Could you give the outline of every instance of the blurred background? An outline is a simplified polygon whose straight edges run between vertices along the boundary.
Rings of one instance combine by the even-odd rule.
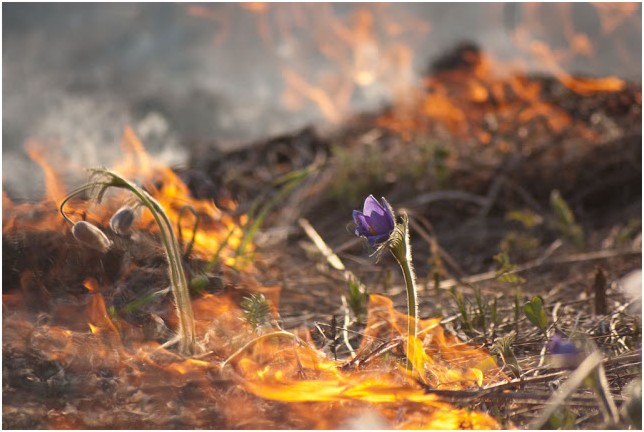
[[[29,196],[42,189],[42,181],[33,177],[34,165],[22,150],[25,143],[34,140],[54,148],[81,167],[109,163],[117,156],[119,141],[125,126],[131,125],[151,152],[172,164],[184,163],[195,144],[228,149],[312,124],[322,130],[339,126],[356,113],[376,110],[409,97],[417,91],[432,62],[458,44],[467,43],[486,51],[494,61],[494,72],[500,75],[521,71],[559,76],[615,77],[639,82],[641,75],[641,5],[637,3],[605,4],[288,4],[51,4],[3,4],[3,154],[4,182],[16,195]]]

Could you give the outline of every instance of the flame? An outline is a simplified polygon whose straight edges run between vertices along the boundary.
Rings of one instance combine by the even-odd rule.
[[[30,158],[40,166],[44,174],[45,180],[45,198],[57,203],[61,201],[66,196],[66,190],[62,180],[57,172],[53,168],[47,160],[43,153],[44,149],[38,145],[35,141],[28,141],[25,147]]]
[[[206,295],[194,301],[198,329],[206,346],[207,356],[200,358],[182,358],[162,348],[158,344],[144,341],[140,329],[123,321],[118,327],[110,317],[101,294],[90,293],[87,309],[89,330],[71,330],[61,325],[45,324],[36,325],[17,318],[21,312],[14,310],[5,318],[4,329],[14,342],[28,336],[32,347],[51,359],[67,364],[68,373],[100,369],[116,375],[127,386],[136,385],[147,391],[169,391],[189,384],[200,397],[186,401],[186,408],[197,412],[210,404],[227,404],[235,414],[241,409],[249,409],[258,402],[247,399],[241,406],[239,398],[212,391],[231,377],[244,391],[265,401],[288,404],[290,413],[310,428],[337,428],[350,418],[367,409],[374,410],[392,428],[466,429],[498,429],[499,423],[484,413],[455,407],[426,392],[398,360],[398,356],[377,356],[361,365],[346,367],[342,362],[331,360],[314,346],[305,329],[297,330],[298,342],[288,338],[270,339],[257,343],[222,370],[220,359],[226,358],[239,346],[258,335],[241,320],[241,312],[230,295]],[[485,350],[459,342],[454,338],[444,334],[436,319],[419,321],[420,335],[419,341],[423,354],[422,368],[431,388],[458,389],[475,388],[505,379]],[[367,331],[357,357],[370,352],[378,343],[374,343],[375,335],[402,335],[399,328],[407,317],[393,309],[392,301],[374,294],[370,299]],[[237,424],[247,417],[235,416],[227,420]],[[261,420],[261,410],[251,416]],[[127,335],[127,345],[121,335]]]
[[[37,269],[24,269],[19,278],[20,291],[4,293],[3,348],[19,352],[32,351],[64,365],[69,374],[88,375],[87,371],[109,371],[119,385],[114,403],[131,396],[133,388],[149,399],[144,408],[161,416],[176,405],[178,388],[184,404],[177,411],[188,412],[193,427],[212,427],[212,406],[218,407],[217,420],[237,428],[281,428],[285,418],[295,418],[294,428],[338,428],[363,411],[374,412],[391,428],[464,429],[495,429],[501,426],[486,413],[452,407],[427,389],[454,390],[475,389],[507,380],[486,348],[463,342],[444,331],[438,318],[419,320],[412,353],[406,352],[408,316],[395,310],[391,300],[374,294],[370,297],[366,328],[354,359],[332,360],[314,344],[307,329],[292,329],[292,336],[271,337],[245,322],[236,293],[204,294],[192,300],[202,354],[195,358],[182,358],[160,344],[168,335],[150,337],[143,326],[114,313],[111,308],[119,283],[78,276],[85,290],[45,306],[52,319],[42,323],[37,314],[43,300],[55,296],[54,288],[73,283],[60,278],[65,257],[51,257],[53,269],[43,281]],[[583,96],[624,90],[626,83],[617,76],[581,78],[571,75],[565,66],[576,57],[592,58],[599,48],[592,36],[575,29],[570,20],[571,7],[558,4],[562,21],[550,24],[538,19],[540,5],[525,5],[525,19],[513,33],[512,41],[529,57],[529,61],[505,61],[497,56],[474,49],[463,50],[456,66],[418,77],[414,47],[430,33],[433,25],[409,14],[395,15],[390,5],[363,6],[344,17],[328,5],[278,5],[248,2],[238,7],[255,21],[257,37],[275,54],[283,79],[282,104],[295,112],[312,104],[329,122],[340,123],[350,112],[353,99],[365,92],[380,100],[392,100],[390,109],[375,120],[375,125],[389,129],[406,141],[422,136],[476,141],[480,149],[506,153],[521,146],[523,137],[534,129],[544,131],[547,139],[568,129],[586,138],[593,133],[561,107],[545,101],[542,82],[526,74],[531,60],[573,92]],[[194,236],[193,257],[208,259],[228,237],[228,245],[222,252],[225,264],[235,265],[234,251],[241,241],[244,216],[236,220],[209,200],[196,199],[174,171],[151,157],[133,131],[127,127],[121,145],[123,156],[112,168],[142,185],[163,207],[172,221],[180,226],[184,243]],[[54,163],[42,144],[29,140],[26,151],[45,176],[45,196],[41,203],[17,203],[3,190],[3,235],[11,236],[37,231],[59,234],[55,241],[69,231],[55,209],[68,191],[61,177],[66,165]],[[77,198],[70,203],[70,215],[77,219],[85,218],[103,227],[126,198],[123,193],[112,193],[100,206]],[[603,36],[610,37],[635,15],[637,6],[597,4]],[[231,33],[230,10],[220,13],[201,5],[189,5],[188,15],[215,22],[219,29],[213,43],[221,45]],[[251,265],[235,274],[238,287],[265,294],[275,314],[279,300],[280,286],[261,286]],[[48,428],[82,428],[96,426],[77,413],[49,415]],[[567,48],[554,48],[536,37],[558,24]],[[171,305],[161,305],[154,317],[170,328],[176,325]],[[134,229],[156,231],[152,216],[143,211]],[[318,63],[297,62],[298,56],[310,51],[321,57]],[[195,231],[195,219],[184,207],[191,206],[199,216],[199,228]],[[306,49],[300,50],[299,39],[304,39]],[[414,370],[407,370],[407,358]]]
[[[239,398],[212,391],[214,380],[233,380],[245,393],[258,399],[248,399],[244,408],[250,415],[226,417],[229,424],[236,425],[248,418],[264,418],[258,400],[287,405],[293,415],[310,427],[338,427],[362,410],[374,410],[392,428],[455,428],[490,429],[499,427],[496,421],[485,413],[455,408],[424,388],[457,389],[476,388],[506,379],[485,349],[463,343],[453,336],[444,333],[437,319],[418,321],[419,337],[415,341],[414,373],[407,370],[404,364],[407,316],[395,310],[390,299],[375,295],[370,296],[367,326],[357,356],[362,361],[352,365],[331,359],[316,347],[306,328],[294,330],[293,337],[268,337],[256,340],[259,333],[247,324],[233,294],[205,294],[193,300],[196,328],[204,354],[196,358],[182,358],[149,339],[144,329],[120,316],[107,306],[106,296],[114,296],[114,286],[90,277],[83,280],[84,293],[79,300],[85,307],[67,303],[48,304],[51,321],[39,324],[29,306],[43,300],[32,296],[39,291],[46,293],[48,280],[43,281],[31,270],[21,274],[22,293],[3,295],[3,305],[13,304],[3,322],[4,333],[12,336],[3,347],[20,346],[29,340],[30,347],[49,359],[66,364],[69,372],[85,374],[89,371],[100,370],[114,374],[126,387],[135,385],[156,393],[161,400],[173,388],[189,382],[202,393],[185,408],[197,411],[210,404],[228,404],[237,413],[240,408]],[[192,198],[187,187],[172,170],[150,158],[133,132],[127,128],[122,145],[124,158],[114,167],[123,174],[141,182],[164,207],[172,220],[176,221],[181,207],[187,203],[193,206],[204,219],[196,236],[195,251],[206,256],[235,222],[210,202]],[[121,205],[121,194],[107,196],[100,206],[73,201],[74,212],[86,211],[104,225],[112,209]],[[239,284],[249,290],[265,293],[275,308],[279,300],[279,287],[263,287],[255,281],[252,266],[238,273]],[[62,419],[52,415],[49,426],[80,427],[86,424],[80,417]],[[48,177],[57,181],[59,177],[40,152],[35,154]],[[49,206],[63,195],[62,183],[58,182],[44,201]],[[393,341],[389,349],[390,355],[371,355],[384,340]],[[14,204],[7,198],[4,219],[25,208]],[[68,228],[58,223],[30,226],[43,230],[63,231]],[[165,314],[167,326],[176,325],[170,304]],[[39,216],[53,223],[61,216],[44,213]],[[154,229],[145,219],[140,222],[140,229]],[[20,231],[26,228],[14,224],[10,229]],[[183,230],[190,232],[191,224],[186,223]],[[302,409],[305,403],[313,409]]]
[[[416,406],[422,413],[422,420],[418,419],[418,423],[407,423],[404,427],[433,428],[466,421],[473,428],[495,428],[499,426],[492,419],[479,413],[468,413],[439,401],[435,395],[426,393],[417,384],[412,374],[394,360],[379,360],[363,369],[359,368],[343,370],[341,363],[330,359],[308,344],[274,341],[267,341],[256,345],[254,349],[235,363],[235,371],[241,375],[244,388],[250,392],[267,399],[292,402],[330,402],[353,401],[367,402],[377,407],[387,419],[388,409],[397,404]],[[464,344],[453,337],[445,334],[439,324],[439,319],[419,320],[420,338],[416,340],[418,356],[413,360],[417,370],[423,371],[422,379],[432,388],[455,389],[474,388],[506,378],[499,370],[495,363],[484,349]],[[403,339],[407,316],[395,310],[390,299],[373,294],[370,298],[368,322],[361,348],[361,354],[373,349],[373,340]]]
[[[172,221],[181,220],[180,226],[183,241],[187,243],[194,236],[193,254],[201,259],[209,259],[227,237],[227,245],[221,253],[225,263],[232,265],[235,261],[232,253],[239,244],[243,233],[239,225],[247,222],[244,215],[236,222],[231,215],[222,211],[210,200],[202,200],[193,198],[187,186],[169,167],[155,161],[145,150],[143,145],[130,128],[126,128],[121,144],[123,157],[111,168],[123,175],[139,182],[162,206]],[[56,208],[68,192],[60,175],[48,160],[43,147],[34,141],[29,141],[26,146],[27,152],[31,159],[41,167],[45,177],[45,197],[42,202],[35,204],[15,204],[3,190],[3,233],[23,229],[39,230],[52,229],[58,230],[65,224],[58,214]],[[99,206],[87,201],[72,200],[67,208],[69,213],[79,220],[85,218],[94,223],[105,226],[111,216],[123,203],[128,197],[123,194],[115,194]],[[143,212],[136,225],[138,229],[156,229],[152,215],[148,212]],[[195,233],[195,217],[182,209],[187,206],[191,207],[199,214],[198,228]],[[233,201],[224,203],[231,209],[237,207]],[[178,217],[183,212],[183,218]],[[47,216],[43,217],[43,211]]]
[[[145,150],[142,144],[131,129],[126,128],[121,146],[124,153],[124,159],[115,166],[115,170],[131,178],[139,179],[153,197],[161,204],[171,220],[177,221],[184,206],[191,206],[199,215],[199,227],[195,234],[193,217],[181,219],[181,231],[186,242],[194,235],[194,252],[201,258],[208,259],[219,247],[222,241],[231,233],[228,238],[227,249],[232,250],[239,245],[242,234],[241,229],[229,214],[223,212],[210,200],[200,200],[192,198],[189,189],[181,179],[168,167],[154,161]],[[145,213],[140,225],[145,226],[153,222],[152,214]],[[225,261],[229,264],[234,264],[234,258],[228,256]],[[232,208],[236,207],[232,201],[225,204]],[[242,218],[242,224],[246,219]]]
[[[327,4],[289,5],[258,3],[214,9],[200,6],[188,6],[190,16],[216,21],[218,29],[234,12],[248,15],[255,23],[257,42],[262,44],[277,66],[283,82],[280,100],[284,108],[296,112],[314,107],[325,121],[339,124],[368,100],[372,106],[391,100],[392,108],[375,122],[397,134],[406,141],[429,134],[459,139],[468,138],[506,153],[517,145],[502,136],[516,124],[516,128],[548,127],[547,132],[559,134],[566,130],[581,136],[592,136],[588,126],[574,119],[560,107],[543,99],[541,83],[527,75],[535,71],[548,73],[573,92],[583,96],[624,90],[626,82],[618,76],[578,77],[572,74],[576,60],[582,59],[589,64],[600,64],[598,52],[612,46],[628,64],[635,64],[623,42],[625,29],[640,27],[636,5],[592,3],[581,6],[597,14],[598,24],[595,29],[581,29],[575,20],[575,6],[570,4],[523,4],[517,6],[516,22],[510,30],[507,42],[520,53],[508,60],[506,54],[468,52],[463,60],[470,68],[422,76],[418,71],[418,63],[427,61],[416,57],[416,50],[433,41],[427,37],[442,23],[422,20],[407,6],[391,4],[361,5],[344,13]],[[489,6],[489,19],[500,28],[505,27],[504,5]],[[489,118],[500,124],[495,130],[489,130]],[[566,43],[553,45],[558,39]]]

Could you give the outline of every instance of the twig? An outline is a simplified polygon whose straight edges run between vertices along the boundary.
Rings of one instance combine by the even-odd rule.
[[[356,356],[356,354],[353,348],[350,343],[349,338],[348,332],[347,330],[350,324],[350,313],[346,298],[343,294],[341,300],[344,311],[344,326],[342,330],[344,343],[347,347],[350,353],[352,358]]]
[[[219,365],[222,369],[247,349],[258,342],[262,340],[267,339],[273,337],[282,336],[292,338],[296,340],[300,340],[295,334],[285,331],[276,331],[269,333],[265,334],[253,339],[247,343],[231,355]]]
[[[302,218],[297,221],[307,235],[325,258],[331,267],[337,270],[350,273],[336,254],[328,246],[317,232],[306,219]]]
[[[642,250],[632,249],[625,250],[603,250],[586,253],[568,255],[557,259],[549,260],[540,258],[518,266],[514,269],[506,274],[513,274],[538,268],[543,266],[561,264],[566,264],[604,259],[626,255],[640,255]],[[469,276],[463,277],[462,281],[467,284],[477,283],[495,279],[497,276],[497,271],[491,271]],[[443,281],[439,285],[439,289],[448,289],[459,284],[458,280],[452,279]]]

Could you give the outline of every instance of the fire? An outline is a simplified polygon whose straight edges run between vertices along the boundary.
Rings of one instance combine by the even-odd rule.
[[[247,221],[244,215],[236,222],[230,214],[222,212],[211,200],[201,200],[193,198],[188,188],[180,178],[168,167],[155,161],[145,150],[142,144],[131,129],[126,128],[121,145],[123,156],[112,169],[130,178],[141,183],[164,208],[171,220],[179,221],[184,242],[188,242],[194,236],[193,252],[197,258],[208,260],[225,239],[227,244],[222,253],[226,263],[234,264],[232,253],[239,244],[242,236],[241,226]],[[36,204],[14,204],[8,195],[3,191],[3,232],[14,231],[19,228],[36,230],[59,229],[65,225],[56,212],[56,208],[68,192],[60,175],[46,157],[44,149],[35,142],[29,141],[26,146],[28,155],[43,169],[46,187],[45,200]],[[109,219],[128,196],[123,194],[116,196],[111,196],[99,206],[90,202],[74,200],[69,212],[80,220],[85,217],[90,221],[106,226]],[[152,215],[144,211],[135,226],[138,229],[156,229]],[[184,209],[190,206],[198,215],[198,228],[195,233],[195,217]],[[226,206],[235,209],[235,202],[226,202]],[[42,212],[46,213],[48,217],[43,217]]]
[[[154,161],[145,151],[144,147],[132,130],[127,128],[122,141],[122,149],[125,155],[123,160],[113,168],[129,178],[140,180],[152,195],[164,208],[171,220],[175,221],[180,220],[179,216],[185,206],[191,206],[199,216],[199,225],[197,231],[194,230],[194,218],[181,218],[181,231],[186,242],[194,235],[194,251],[200,258],[207,259],[216,251],[223,240],[227,237],[228,250],[234,250],[239,244],[242,234],[241,229],[231,216],[223,212],[210,200],[199,200],[192,198],[189,189],[177,175],[168,167]],[[140,222],[140,226],[148,226],[154,221],[150,213],[144,213],[144,217]],[[236,205],[231,201],[228,206],[233,209]],[[234,263],[233,258],[229,256],[228,263]],[[241,224],[246,222],[242,216]]]
[[[430,136],[464,143],[456,151],[467,151],[482,144],[495,151],[506,153],[512,150],[527,151],[528,146],[542,144],[522,140],[529,131],[540,130],[536,137],[548,137],[565,133],[586,137],[592,141],[595,135],[591,124],[574,117],[559,104],[548,101],[545,97],[544,81],[527,76],[518,65],[502,61],[472,45],[462,45],[454,53],[447,66],[440,64],[435,73],[425,78],[423,86],[412,95],[407,94],[393,103],[391,108],[377,118],[376,124],[393,132],[406,141]],[[559,67],[547,45],[534,41],[531,45],[534,52],[542,56],[551,73],[567,88],[581,96],[589,96],[599,92],[617,92],[625,89],[625,82],[617,77],[587,78],[575,78]],[[506,137],[521,138],[520,141],[509,142]]]
[[[194,358],[182,358],[149,339],[144,328],[114,311],[110,304],[115,285],[90,276],[82,281],[84,292],[73,303],[42,302],[34,290],[48,292],[49,280],[41,280],[33,271],[24,271],[20,280],[22,292],[3,295],[3,304],[12,306],[4,316],[5,350],[20,349],[25,340],[51,361],[60,362],[71,373],[93,373],[99,370],[127,384],[139,386],[146,391],[155,391],[160,399],[174,386],[190,385],[201,392],[201,396],[186,402],[186,409],[198,411],[209,404],[225,404],[237,413],[240,396],[232,397],[213,390],[213,382],[229,382],[245,392],[246,410],[260,422],[266,416],[260,407],[265,403],[282,404],[307,427],[340,427],[360,412],[370,410],[377,413],[392,428],[496,428],[499,424],[485,413],[455,408],[423,388],[454,389],[477,388],[505,379],[486,349],[465,344],[443,332],[438,319],[419,321],[418,356],[411,360],[415,367],[413,372],[405,367],[406,316],[396,311],[390,299],[374,295],[370,299],[368,322],[356,358],[350,361],[332,360],[316,347],[306,328],[291,332],[279,331],[279,337],[253,329],[245,321],[237,300],[233,294],[203,294],[193,300],[197,331],[204,352]],[[177,221],[182,206],[190,204],[202,218],[195,239],[195,254],[206,258],[230,229],[237,229],[234,221],[209,201],[192,199],[187,187],[171,169],[157,162],[147,154],[132,130],[125,131],[122,147],[124,158],[113,168],[142,183],[163,206],[173,221]],[[68,228],[57,220],[56,204],[66,192],[60,176],[43,155],[31,148],[30,153],[43,169],[49,183],[46,199],[40,204],[14,204],[5,195],[4,234],[28,231],[46,231],[65,232]],[[121,204],[122,196],[107,195],[101,206],[76,199],[71,207],[75,217],[93,217],[98,224],[105,224],[112,210]],[[275,307],[279,299],[279,287],[262,287],[255,281],[252,268],[246,268],[238,275],[246,288],[266,294]],[[64,420],[51,418],[51,427],[82,427],[88,423],[80,417],[72,416]],[[38,322],[32,308],[38,304],[47,308],[51,318],[46,322]],[[18,224],[28,207],[31,212],[37,207],[38,223]],[[374,354],[383,341],[393,341],[386,356]],[[148,216],[143,215],[138,229],[154,229]],[[167,325],[176,325],[168,304]],[[182,229],[191,236],[192,221],[187,221]],[[236,416],[226,419],[233,425],[243,420]],[[49,206],[55,211],[43,212]]]
[[[421,428],[432,428],[435,416],[442,417],[445,411],[449,411],[462,420],[470,419],[475,427],[493,427],[496,423],[477,413],[471,419],[467,414],[441,402],[434,395],[426,393],[416,385],[415,376],[393,360],[378,360],[364,366],[343,370],[340,362],[330,360],[308,344],[289,343],[273,344],[265,343],[254,355],[241,358],[236,364],[236,370],[244,379],[244,388],[264,398],[293,402],[321,402],[362,401],[385,406],[407,402],[420,404],[425,415],[422,423],[413,426]],[[437,320],[421,320],[419,324],[422,350],[422,378],[431,388],[450,389],[475,388],[505,378],[485,350],[467,345],[445,335]],[[359,357],[373,348],[373,340],[388,338],[402,340],[403,332],[400,326],[406,321],[406,316],[394,310],[391,300],[381,296],[372,295],[370,301],[369,318]]]
[[[320,4],[309,5],[250,3],[227,8],[188,7],[188,15],[215,22],[218,29],[234,13],[250,16],[255,28],[256,43],[261,44],[275,63],[283,84],[280,100],[284,108],[298,112],[314,107],[324,120],[337,125],[363,105],[378,106],[384,101],[392,103],[389,112],[377,120],[377,125],[388,128],[406,141],[432,133],[446,138],[473,139],[506,153],[512,146],[503,135],[517,123],[517,127],[532,128],[536,124],[545,123],[551,133],[558,134],[567,129],[583,136],[592,135],[586,126],[577,121],[556,104],[544,101],[542,83],[529,75],[536,72],[551,75],[570,91],[583,96],[621,91],[627,86],[623,79],[615,75],[578,77],[576,62],[603,67],[600,52],[615,51],[623,64],[635,64],[622,40],[627,29],[639,27],[637,5],[596,3],[580,5],[558,4],[491,5],[485,9],[492,26],[504,30],[503,36],[514,57],[508,60],[503,48],[494,47],[488,53],[469,51],[460,62],[470,67],[424,74],[418,69],[427,59],[418,57],[424,46],[434,43],[432,37],[442,23],[428,14],[423,20],[409,6],[388,4],[364,5],[342,12],[330,5]],[[593,18],[588,26],[580,26],[576,16],[580,11]],[[497,129],[489,127],[490,118],[499,124]]]
[[[113,309],[123,279],[137,271],[137,262],[128,263],[120,280],[90,276],[78,248],[65,243],[69,229],[57,212],[57,206],[68,192],[59,167],[36,141],[27,143],[27,153],[42,169],[45,179],[45,198],[39,203],[15,203],[3,190],[3,234],[7,239],[30,233],[52,234],[47,251],[62,247],[66,253],[48,258],[45,280],[37,267],[22,270],[15,292],[4,293],[3,350],[10,352],[35,352],[72,374],[91,378],[86,384],[94,389],[113,386],[107,409],[111,416],[121,416],[121,408],[134,412],[173,413],[167,424],[213,427],[213,419],[238,428],[343,428],[363,412],[374,413],[390,428],[466,429],[492,429],[501,427],[490,415],[449,405],[430,390],[464,390],[484,387],[507,380],[486,348],[468,344],[443,331],[438,318],[418,321],[419,337],[413,340],[415,356],[405,353],[408,317],[395,310],[390,299],[375,294],[370,297],[367,324],[355,358],[333,360],[315,345],[308,329],[254,329],[245,321],[236,290],[195,295],[193,306],[201,353],[193,358],[183,358],[161,344],[176,324],[171,305],[158,299],[158,310],[133,317]],[[351,111],[352,100],[361,94],[390,101],[392,106],[373,123],[410,141],[417,137],[452,138],[481,145],[475,149],[503,152],[526,149],[522,139],[535,130],[546,131],[545,138],[565,132],[591,138],[594,132],[562,107],[545,100],[543,83],[528,74],[524,62],[510,62],[470,45],[462,46],[449,65],[437,68],[425,76],[418,76],[413,41],[430,34],[432,25],[407,14],[398,22],[386,6],[361,7],[348,17],[339,16],[329,5],[291,7],[292,20],[286,20],[276,5],[249,2],[240,7],[255,19],[258,37],[276,52],[283,81],[281,102],[294,112],[312,104],[328,122],[341,123]],[[178,229],[184,244],[194,239],[192,258],[207,260],[227,241],[221,253],[227,266],[236,265],[235,250],[242,240],[244,215],[237,220],[208,200],[195,199],[175,171],[151,158],[133,131],[127,128],[121,144],[123,157],[112,169],[141,184],[159,202]],[[575,56],[592,57],[596,50],[592,38],[567,23],[560,30],[570,49],[556,49],[533,37],[543,29],[521,24],[513,33],[512,41],[568,89],[579,95],[621,91],[627,84],[619,77],[576,78],[563,66]],[[86,219],[102,227],[127,198],[123,193],[109,193],[100,205],[89,200],[72,200],[69,212],[76,220]],[[240,288],[265,294],[276,314],[281,288],[261,286],[251,265],[234,271]],[[608,38],[635,10],[630,6],[593,5],[600,13],[601,33]],[[190,16],[213,20],[222,26],[215,43],[222,44],[231,29],[225,17],[201,5],[188,6]],[[95,427],[91,420],[75,412],[50,416],[48,427],[74,428]],[[316,64],[294,61],[302,54],[296,42],[301,34],[320,61]],[[153,216],[142,210],[133,231],[156,232]],[[65,277],[65,269],[78,265],[76,279]],[[538,15],[538,5],[527,5],[526,16]],[[564,18],[572,13],[566,6],[561,6]],[[111,425],[109,417],[101,425]]]

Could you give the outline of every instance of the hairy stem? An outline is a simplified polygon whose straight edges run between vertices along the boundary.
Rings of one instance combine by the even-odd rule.
[[[178,334],[179,338],[179,351],[185,355],[193,355],[196,351],[196,335],[194,317],[188,290],[188,286],[181,259],[181,252],[170,221],[161,205],[145,191],[115,172],[104,169],[97,169],[93,172],[100,176],[109,178],[109,182],[101,184],[128,190],[136,196],[143,205],[149,209],[159,227],[162,242],[166,253],[166,257],[169,265],[169,274],[171,286],[179,320]]]
[[[71,225],[74,225],[74,222],[69,218],[64,210],[66,203],[74,197],[84,192],[104,184],[100,183],[88,183],[76,189],[67,195],[64,199],[59,206],[59,210],[64,219]]]
[[[411,249],[409,240],[408,219],[404,215],[403,221],[400,225],[400,234],[402,238],[391,245],[390,250],[401,268],[405,282],[407,297],[407,316],[408,328],[407,347],[408,359],[415,359],[415,347],[414,340],[417,336],[418,332],[417,324],[418,318],[417,291],[415,275],[412,262]]]

